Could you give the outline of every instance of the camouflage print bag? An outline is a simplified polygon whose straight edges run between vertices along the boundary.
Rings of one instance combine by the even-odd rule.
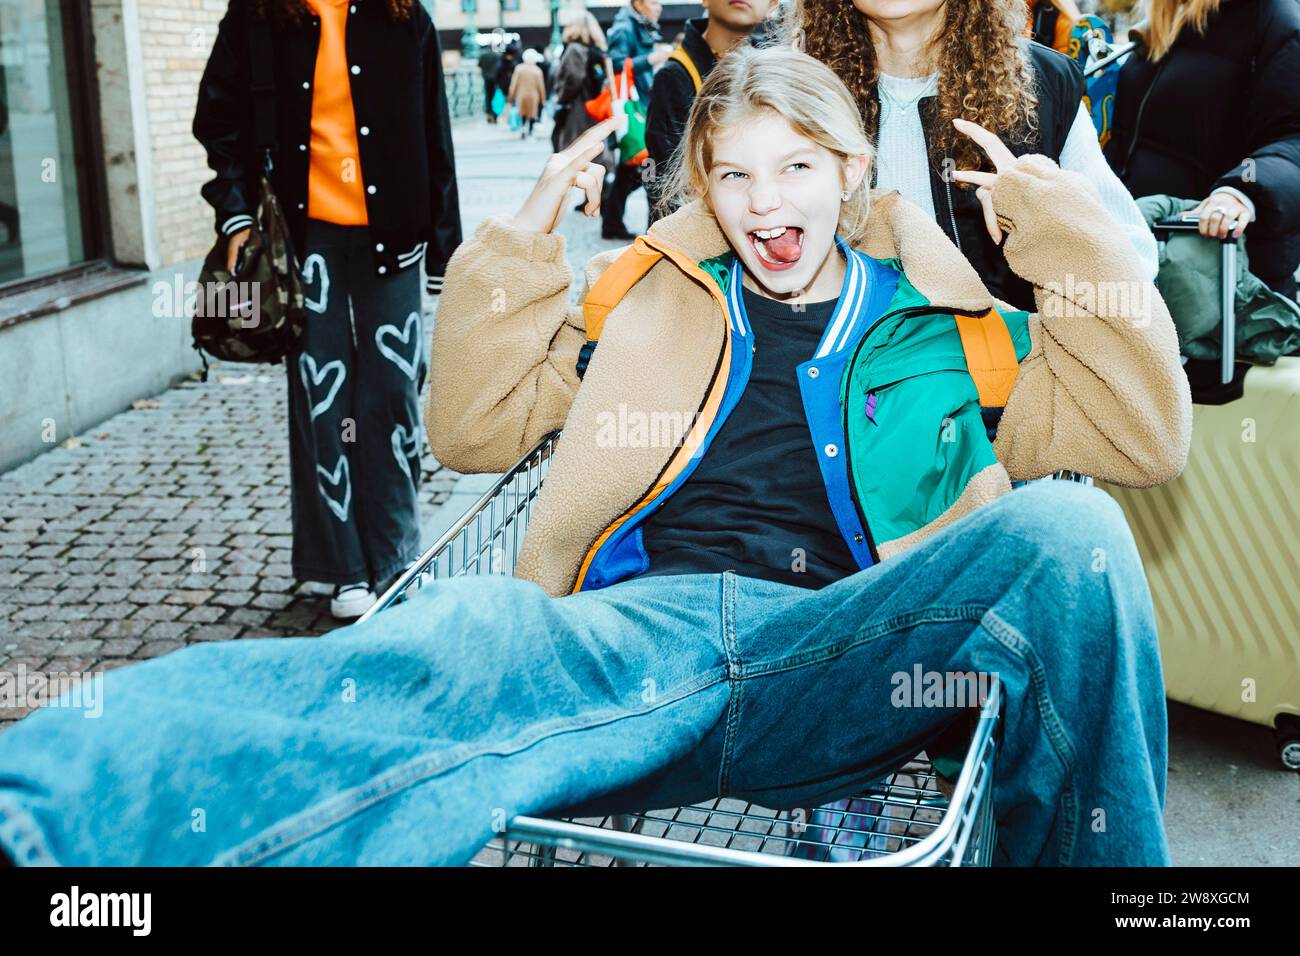
[[[227,237],[219,237],[207,256],[200,274],[192,321],[192,332],[195,348],[218,359],[243,362],[278,363],[290,353],[301,336],[305,320],[303,283],[288,228],[267,175],[261,177],[256,222],[238,257],[233,275],[226,271]]]

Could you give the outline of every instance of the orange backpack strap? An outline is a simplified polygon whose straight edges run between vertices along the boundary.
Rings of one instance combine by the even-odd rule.
[[[984,315],[959,315],[955,317],[970,374],[976,385],[981,406],[987,408],[1000,408],[1006,405],[1019,370],[1015,348],[1006,322],[996,308],[990,308]]]
[[[663,253],[647,246],[639,236],[598,278],[588,291],[583,304],[584,321],[587,340],[580,349],[576,364],[576,372],[579,378],[583,378],[609,313],[622,299],[633,285],[642,278],[649,269],[663,257]]]
[[[639,236],[630,248],[624,251],[599,277],[588,291],[583,304],[583,309],[587,340],[592,343],[598,340],[609,311],[620,302],[630,288],[646,274],[650,268],[662,258],[664,254],[646,245]]]
[[[702,79],[698,69],[691,58],[680,45],[669,55],[668,59],[673,60],[681,64],[691,78],[695,93],[698,94],[702,85]]]

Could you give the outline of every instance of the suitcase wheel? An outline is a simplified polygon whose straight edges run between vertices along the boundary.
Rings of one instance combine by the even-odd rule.
[[[1285,768],[1294,771],[1300,772],[1300,722],[1279,721],[1279,726],[1274,732],[1274,738],[1277,746],[1279,758]]]

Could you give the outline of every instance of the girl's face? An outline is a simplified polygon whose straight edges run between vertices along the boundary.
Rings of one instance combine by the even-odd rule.
[[[802,295],[816,302],[837,296],[843,269],[826,268],[835,252],[834,239],[840,213],[842,191],[856,189],[867,168],[867,156],[856,156],[843,161],[834,153],[799,134],[783,117],[768,110],[714,137],[707,200],[725,236],[762,294],[775,298]]]

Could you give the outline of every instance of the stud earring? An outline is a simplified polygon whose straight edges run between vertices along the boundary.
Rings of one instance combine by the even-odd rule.
[[[841,192],[841,200],[846,203],[850,198],[851,194],[848,190]]]

